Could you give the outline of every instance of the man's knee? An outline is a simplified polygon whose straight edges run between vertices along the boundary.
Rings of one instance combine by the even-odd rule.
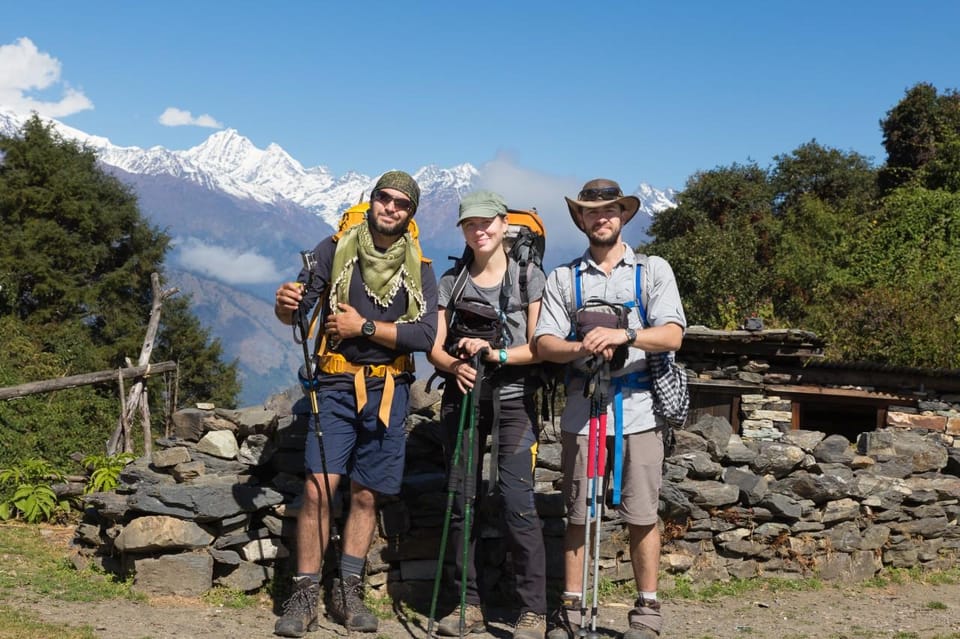
[[[328,499],[328,490],[331,498],[335,496],[338,486],[339,475],[327,476],[327,482],[324,481],[324,475],[320,474],[308,474],[305,479],[304,489],[302,497],[302,509],[306,509],[317,511],[322,507],[326,509],[330,499]]]
[[[638,543],[648,538],[651,534],[656,535],[660,534],[658,533],[657,523],[651,524],[628,524],[628,528],[631,540],[635,543]]]
[[[376,493],[370,489],[363,487],[357,487],[352,491],[351,498],[351,510],[356,509],[360,511],[374,511],[376,504]]]

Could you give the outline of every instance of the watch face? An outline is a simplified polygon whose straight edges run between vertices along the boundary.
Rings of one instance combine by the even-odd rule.
[[[372,336],[375,332],[376,328],[373,321],[367,320],[362,325],[361,331],[364,336]]]

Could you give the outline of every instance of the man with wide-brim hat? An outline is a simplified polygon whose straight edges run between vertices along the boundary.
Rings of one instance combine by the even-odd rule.
[[[622,211],[621,220],[623,225],[629,222],[639,209],[641,203],[637,197],[632,195],[625,196],[617,182],[607,179],[595,179],[585,183],[575,200],[565,197],[570,214],[577,227],[584,230],[580,217],[582,208],[593,209],[615,204],[619,205]]]
[[[588,238],[589,246],[581,256],[549,273],[534,338],[538,355],[544,360],[564,364],[571,373],[566,392],[567,401],[561,419],[563,493],[567,514],[564,548],[565,577],[561,605],[547,639],[574,639],[587,626],[584,560],[588,505],[592,494],[586,470],[591,418],[605,414],[608,423],[606,449],[612,465],[613,501],[630,534],[630,556],[639,597],[628,615],[629,628],[623,635],[623,639],[656,639],[663,626],[657,594],[660,542],[657,525],[659,497],[662,477],[664,419],[655,412],[646,354],[679,350],[686,322],[673,271],[663,258],[638,254],[622,239],[622,229],[639,210],[639,198],[624,194],[615,180],[595,179],[585,183],[575,199],[565,198],[573,222]],[[596,309],[614,309],[610,316]]]

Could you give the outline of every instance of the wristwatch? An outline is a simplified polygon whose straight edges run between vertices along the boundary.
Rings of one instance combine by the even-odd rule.
[[[627,346],[633,345],[636,340],[637,336],[636,330],[629,327],[625,329],[627,339],[626,344]]]
[[[375,334],[376,330],[376,326],[374,321],[370,320],[365,320],[362,325],[361,330],[362,336],[367,337],[371,337]]]

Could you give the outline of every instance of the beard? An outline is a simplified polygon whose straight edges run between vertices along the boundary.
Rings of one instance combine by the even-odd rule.
[[[378,217],[372,214],[369,217],[369,221],[374,231],[386,237],[398,237],[407,232],[412,215],[394,226],[386,226],[382,224]]]
[[[588,235],[589,244],[592,246],[605,248],[614,246],[619,242],[619,238],[617,234],[612,234],[608,237],[602,237],[591,231]]]

